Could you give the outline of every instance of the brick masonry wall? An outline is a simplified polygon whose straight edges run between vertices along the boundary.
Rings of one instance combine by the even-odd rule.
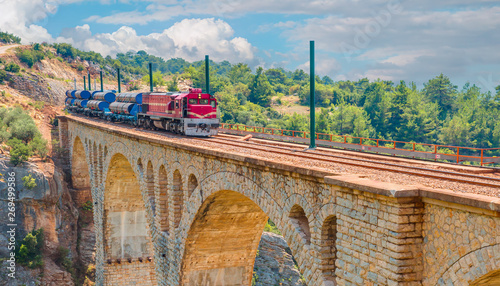
[[[137,261],[130,263],[127,261],[122,261],[120,264],[116,263],[108,264],[103,268],[106,274],[105,278],[104,285],[128,286],[157,285],[154,263],[145,261],[141,262]]]
[[[403,197],[396,197],[401,187],[366,180],[340,176],[333,176],[337,181],[324,178],[332,175],[317,170],[302,170],[298,167],[285,165],[273,166],[261,161],[207,150],[191,150],[185,147],[149,142],[149,138],[138,139],[97,129],[70,120],[68,124],[70,146],[78,136],[84,146],[91,176],[92,197],[94,202],[94,217],[97,241],[96,266],[97,285],[114,285],[115,281],[153,281],[159,285],[180,285],[190,280],[183,276],[192,270],[187,266],[183,267],[185,251],[190,247],[190,227],[196,220],[198,212],[205,201],[222,190],[234,191],[250,199],[274,222],[284,235],[308,285],[323,285],[324,279],[336,279],[338,285],[435,285],[444,282],[454,285],[464,285],[500,267],[499,230],[498,212],[480,214],[471,210],[439,205],[435,201],[424,200],[411,190]],[[113,168],[113,158],[119,154],[129,162],[140,190],[140,196],[130,203],[146,211],[147,232],[152,244],[153,264],[107,264],[107,249],[104,245],[110,230],[106,225],[105,204],[108,171]],[[182,187],[177,186],[176,200],[174,200],[174,174],[180,171]],[[199,185],[193,190],[189,190],[188,183],[193,174]],[[144,166],[151,166],[153,173],[153,183],[149,180]],[[332,239],[322,233],[327,224],[336,239]],[[190,260],[190,264],[196,265],[196,260]],[[336,255],[323,255],[334,251]]]

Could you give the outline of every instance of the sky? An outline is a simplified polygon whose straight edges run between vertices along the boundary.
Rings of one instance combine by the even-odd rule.
[[[366,77],[372,80],[413,81],[420,85],[441,73],[446,74],[460,88],[467,82],[493,92],[500,82],[500,0],[420,0],[416,1],[400,0],[184,0],[0,0],[0,29],[21,36],[23,43],[38,42],[67,42],[80,49],[97,51],[105,56],[142,50],[165,59],[180,57],[190,61],[202,60],[207,53],[216,62],[227,60],[234,64],[240,62],[246,63],[253,69],[259,66],[266,68],[281,67],[292,71],[299,68],[309,72],[309,41],[314,40],[316,47],[316,74],[329,76],[335,80],[356,80]]]

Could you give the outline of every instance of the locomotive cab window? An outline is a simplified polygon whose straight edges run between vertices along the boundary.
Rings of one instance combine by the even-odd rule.
[[[216,106],[216,101],[214,100],[213,99],[210,103],[213,108],[217,107]]]
[[[189,100],[189,104],[198,104],[198,100],[194,98],[190,99]]]
[[[209,100],[207,99],[200,99],[200,104],[206,105],[206,103],[207,105]]]

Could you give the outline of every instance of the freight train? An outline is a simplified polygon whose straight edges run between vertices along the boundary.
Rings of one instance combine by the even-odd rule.
[[[91,117],[96,117],[113,122],[123,122],[148,129],[159,129],[190,136],[212,136],[217,134],[219,126],[219,120],[217,116],[217,101],[214,97],[198,88],[192,88],[187,92],[138,92],[118,93],[109,91],[67,90],[65,104],[68,111],[85,115]]]

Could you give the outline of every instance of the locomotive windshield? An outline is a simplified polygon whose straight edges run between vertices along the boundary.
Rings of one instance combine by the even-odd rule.
[[[189,100],[189,104],[198,104],[198,100],[194,98],[190,99]]]
[[[209,100],[207,99],[200,99],[200,104],[205,105],[207,105]]]

